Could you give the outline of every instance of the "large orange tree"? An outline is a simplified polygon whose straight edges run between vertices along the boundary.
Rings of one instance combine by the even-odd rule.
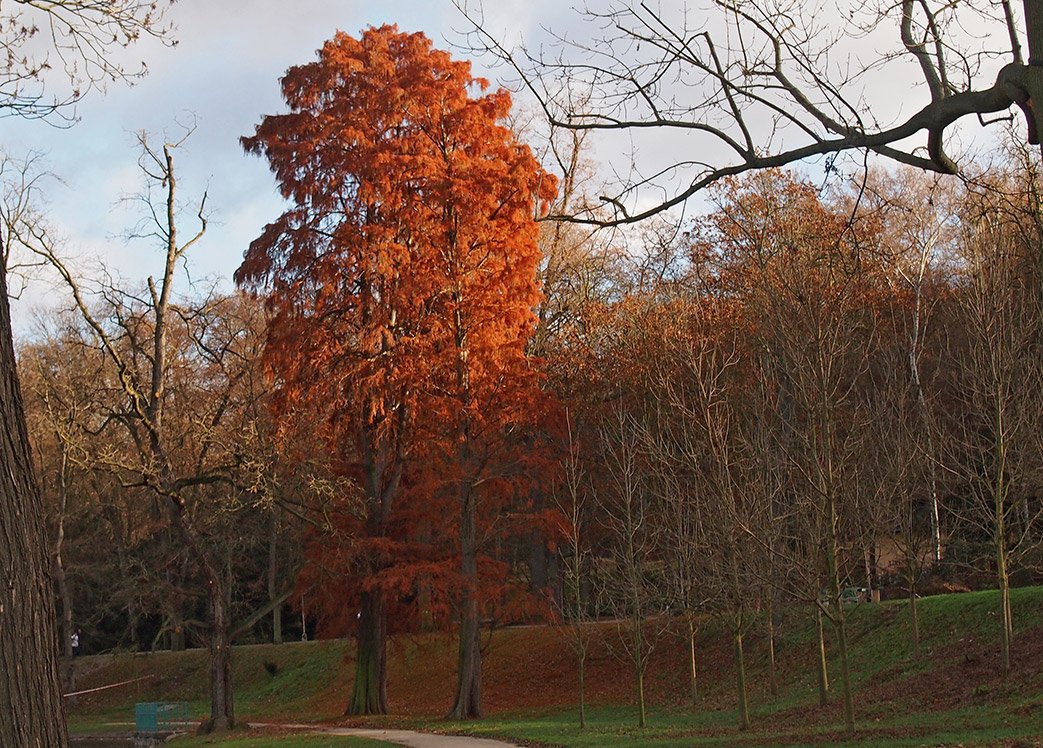
[[[460,681],[454,713],[464,716],[480,712],[478,628],[478,499],[484,494],[510,492],[501,478],[524,469],[507,458],[504,437],[517,434],[541,410],[539,385],[524,354],[539,299],[536,212],[553,194],[554,182],[504,122],[512,105],[507,91],[487,92],[487,83],[472,76],[470,65],[433,48],[427,37],[385,26],[366,30],[357,39],[340,32],[322,47],[315,62],[291,68],[281,82],[288,113],[266,116],[243,146],[266,158],[290,207],[249,246],[237,281],[267,294],[274,312],[267,357],[280,388],[283,413],[308,413],[345,470],[361,489],[361,502],[345,501],[349,544],[340,544],[340,568],[352,570],[351,597],[344,606],[358,605],[356,674],[349,713],[385,713],[385,641],[388,605],[398,604],[412,566],[430,571],[430,557],[417,549],[432,538],[416,528],[426,501],[430,523],[437,526],[452,501],[460,519],[444,537],[452,546],[457,568],[451,583],[461,624]]]

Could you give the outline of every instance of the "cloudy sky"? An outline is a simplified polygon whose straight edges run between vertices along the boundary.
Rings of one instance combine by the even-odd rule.
[[[47,184],[47,208],[52,222],[64,238],[65,251],[89,273],[97,256],[133,283],[156,271],[158,249],[142,241],[127,243],[121,238],[140,215],[120,197],[139,191],[142,182],[136,163],[136,131],[149,131],[157,144],[179,135],[182,124],[195,123],[196,130],[177,157],[180,190],[185,202],[207,189],[211,220],[205,239],[191,258],[192,277],[222,279],[227,286],[247,244],[281,208],[265,163],[242,152],[237,138],[250,132],[264,114],[283,110],[277,81],[289,66],[313,60],[317,49],[338,29],[354,34],[368,26],[396,22],[403,31],[422,30],[441,47],[460,41],[466,23],[449,0],[180,0],[168,13],[178,43],[173,49],[150,40],[135,46],[124,56],[130,69],[145,59],[150,74],[132,86],[114,85],[103,95],[93,94],[76,108],[80,120],[67,130],[15,118],[0,119],[0,142],[7,153],[19,159],[29,152],[41,153],[49,170],[62,180]],[[540,23],[554,22],[556,13],[570,13],[567,6],[545,0],[499,0],[487,13],[491,26],[519,36]],[[18,330],[26,331],[32,309],[57,297],[46,282],[35,282],[15,304],[14,313]]]
[[[85,274],[96,271],[98,258],[134,287],[156,269],[160,251],[142,240],[128,243],[121,238],[141,215],[120,197],[139,191],[142,183],[136,163],[135,133],[144,129],[156,143],[180,136],[183,125],[194,123],[196,131],[177,157],[181,195],[187,203],[207,189],[211,223],[204,241],[196,248],[190,262],[193,279],[211,279],[227,287],[247,245],[281,209],[272,178],[262,160],[244,155],[237,138],[250,132],[264,114],[283,110],[277,81],[289,66],[313,60],[316,49],[338,29],[354,34],[370,25],[396,22],[403,31],[423,30],[443,49],[461,41],[468,24],[448,0],[179,0],[168,13],[178,44],[173,48],[148,39],[123,55],[129,69],[146,60],[150,74],[132,86],[114,85],[103,95],[93,94],[78,106],[76,126],[64,129],[15,118],[0,119],[0,144],[11,157],[40,152],[49,170],[62,180],[47,185],[48,215],[64,239],[65,254],[77,259]],[[570,0],[498,0],[485,3],[487,25],[500,39],[533,41],[545,38],[548,29],[558,32],[582,26]],[[924,105],[924,91],[913,86],[917,71],[890,67],[873,85],[881,95],[873,113],[891,108],[898,117]],[[32,309],[60,298],[59,291],[40,280],[29,287],[13,307],[17,330],[29,331]],[[696,152],[691,134],[683,134],[684,143],[674,143],[658,132],[640,153],[643,164],[653,164],[657,152],[671,162],[681,150]],[[594,154],[603,164],[627,150],[627,143],[615,143]],[[971,28],[971,45],[988,45],[997,35]],[[881,29],[884,44],[896,41],[897,26]],[[684,14],[681,0],[663,0],[663,6]],[[876,54],[873,39],[862,39],[862,47]],[[486,71],[478,60],[478,72],[496,80],[497,71]],[[684,13],[688,22],[701,23],[699,14]],[[821,6],[836,14],[836,5],[830,0]],[[819,0],[802,0],[804,12]]]

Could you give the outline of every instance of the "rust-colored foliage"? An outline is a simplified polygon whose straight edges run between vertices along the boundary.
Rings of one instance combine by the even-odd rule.
[[[342,540],[315,542],[310,553],[323,569],[335,571],[339,583],[324,586],[329,621],[351,623],[361,595],[379,593],[391,608],[427,606],[427,614],[448,608],[462,582],[454,567],[460,513],[454,502],[465,483],[481,497],[480,523],[490,529],[508,501],[517,503],[539,454],[540,419],[552,412],[524,348],[535,327],[534,307],[540,302],[536,215],[554,195],[555,183],[504,123],[512,105],[509,94],[471,76],[470,65],[433,48],[426,37],[387,26],[365,30],[357,39],[341,33],[322,47],[317,61],[289,69],[281,84],[289,113],[266,116],[243,147],[266,158],[290,207],[250,245],[236,281],[267,294],[273,313],[266,359],[277,384],[279,413],[288,420],[305,418],[320,433],[342,471],[360,486],[359,495],[341,497],[334,520]],[[483,544],[483,579],[502,581],[507,573]],[[390,621],[415,621],[417,616],[395,614]]]

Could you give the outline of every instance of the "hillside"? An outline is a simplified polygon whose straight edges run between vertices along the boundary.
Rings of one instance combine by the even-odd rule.
[[[582,732],[575,728],[575,664],[565,631],[549,627],[522,627],[496,631],[486,640],[484,678],[487,720],[462,726],[467,731],[513,736],[534,742],[586,745],[651,743],[689,745],[700,738],[770,744],[827,741],[839,736],[838,674],[832,661],[833,704],[823,709],[816,704],[813,664],[814,628],[808,620],[787,620],[779,655],[781,686],[778,698],[769,693],[765,639],[753,632],[748,639],[748,667],[755,729],[740,736],[735,732],[733,649],[715,621],[707,620],[700,638],[701,702],[687,704],[687,649],[667,621],[661,625],[649,674],[652,726],[643,732],[632,728],[632,679],[626,663],[620,660],[616,624],[595,624],[588,667],[588,701],[594,706],[592,727]],[[1013,599],[1016,630],[1013,673],[1005,680],[999,671],[995,592],[926,597],[921,604],[924,657],[919,661],[912,659],[905,602],[860,606],[852,611],[853,668],[859,728],[887,744],[955,742],[986,744],[1043,737],[1043,587],[1015,589]],[[347,721],[341,715],[349,690],[353,648],[350,640],[236,647],[235,678],[238,716],[261,721]],[[146,679],[79,698],[70,717],[74,729],[89,729],[105,721],[127,721],[135,701],[185,700],[205,714],[205,652],[200,651],[87,657],[79,661],[78,687],[85,689],[138,678]],[[394,716],[385,721],[459,729],[461,725],[438,721],[452,700],[456,642],[444,633],[395,637],[389,648],[389,697]]]

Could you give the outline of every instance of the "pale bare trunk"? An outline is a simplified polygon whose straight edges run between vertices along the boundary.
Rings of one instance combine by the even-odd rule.
[[[826,653],[826,645],[822,611],[816,607],[817,641],[816,656],[819,705],[824,707],[828,702],[829,685],[828,668],[828,663]]]
[[[779,692],[779,688],[776,657],[776,627],[774,615],[774,606],[770,594],[769,597],[767,616],[767,626],[768,628],[767,637],[769,662],[769,680],[770,690],[773,696],[778,696]]]
[[[734,633],[734,649],[735,653],[736,681],[739,716],[739,729],[744,730],[749,729],[751,723],[749,709],[744,658],[743,637],[741,630],[736,629]]]
[[[698,703],[699,699],[698,681],[697,674],[697,637],[698,629],[694,620],[694,616],[691,614],[687,615],[690,670],[690,695],[693,704]]]

